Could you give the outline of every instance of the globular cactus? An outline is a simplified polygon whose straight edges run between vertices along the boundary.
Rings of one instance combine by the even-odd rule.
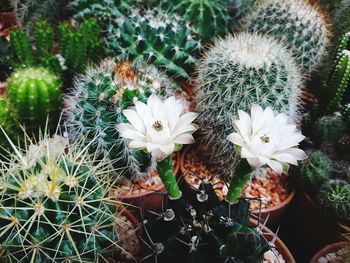
[[[119,136],[116,127],[117,124],[126,122],[122,110],[134,105],[134,100],[140,100],[145,102],[152,93],[156,93],[160,96],[166,96],[172,92],[172,85],[169,79],[159,72],[152,66],[148,66],[138,63],[130,65],[127,61],[117,64],[112,60],[105,60],[98,68],[90,68],[85,73],[75,80],[75,85],[74,89],[65,99],[67,125],[70,133],[73,138],[83,136],[86,145],[89,145],[90,151],[96,153],[101,157],[116,161],[115,163],[119,168],[123,167],[127,172],[127,176],[132,177],[138,176],[148,172],[151,162],[149,155],[142,151],[129,149],[127,146],[127,141]]]
[[[337,112],[332,115],[328,115],[320,117],[320,118],[313,123],[312,130],[312,140],[318,144],[323,144],[332,143],[330,144],[337,142],[342,135],[348,130],[347,125],[342,116],[339,112]]]
[[[13,73],[12,75],[8,80],[8,96],[11,106],[11,110],[18,121],[30,129],[39,126],[45,125],[49,115],[55,126],[54,120],[57,120],[61,107],[61,90],[60,82],[57,76],[43,68],[28,67],[28,68],[20,69]]]
[[[286,0],[265,0],[258,1],[256,5],[248,15],[243,20],[243,29],[270,35],[274,36],[283,41],[291,50],[295,56],[299,65],[301,65],[307,73],[314,71],[320,63],[326,54],[326,50],[329,43],[329,32],[324,14],[315,6],[313,6],[304,0],[298,0],[294,1]]]
[[[348,88],[350,84],[350,33],[346,33],[340,40],[335,58],[329,76],[326,86],[327,92],[330,98],[331,98],[327,107],[326,111],[329,115],[341,109],[345,99],[345,95]]]
[[[324,184],[321,188],[317,197],[319,205],[323,212],[335,220],[342,223],[349,224],[350,222],[350,184],[344,181],[340,180],[331,180]]]
[[[294,120],[298,118],[299,97],[301,93],[301,76],[291,54],[279,43],[271,37],[247,33],[242,33],[235,36],[229,36],[225,39],[217,41],[198,64],[198,92],[197,99],[198,103],[197,110],[200,114],[198,121],[200,125],[200,146],[207,152],[214,167],[218,168],[218,172],[224,176],[233,176],[236,164],[236,156],[229,141],[224,139],[232,132],[231,120],[238,114],[238,110],[249,111],[254,102],[264,107],[268,107],[286,113]]]
[[[217,36],[221,36],[225,34],[229,31],[230,27],[230,18],[228,13],[228,9],[225,5],[221,0],[199,0],[195,1],[189,0],[170,0],[166,1],[157,1],[159,6],[163,9],[176,14],[183,18],[187,22],[193,25],[194,28],[200,39],[204,42],[210,42],[213,38]]]
[[[122,16],[115,19],[114,23],[110,24],[107,31],[108,35],[107,43],[109,47],[117,56],[118,60],[129,59],[138,59],[148,61],[153,64],[162,68],[170,75],[184,79],[188,78],[195,64],[195,58],[200,48],[200,44],[193,28],[179,17],[174,15],[171,15],[159,9],[146,10],[141,13],[138,9],[129,11],[132,12],[124,17]]]
[[[307,154],[309,158],[302,162],[298,168],[297,173],[297,177],[300,185],[310,192],[314,193],[317,192],[321,185],[327,181],[331,177],[332,173],[332,161],[327,155],[320,151],[309,151]]]
[[[117,247],[118,238],[117,233],[118,216],[115,205],[109,197],[110,182],[105,178],[109,171],[104,161],[97,165],[84,149],[75,144],[68,144],[67,139],[57,136],[51,138],[45,137],[36,144],[30,143],[24,150],[17,148],[9,163],[0,163],[3,167],[7,165],[8,169],[1,169],[0,176],[0,215],[1,219],[0,226],[2,230],[0,234],[0,242],[2,251],[0,258],[2,262],[40,262],[44,263],[55,262],[103,262]]]

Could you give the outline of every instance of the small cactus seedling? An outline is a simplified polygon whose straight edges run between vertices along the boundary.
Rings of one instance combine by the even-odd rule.
[[[330,158],[325,154],[320,151],[312,151],[307,153],[308,159],[304,160],[301,164],[298,169],[298,178],[300,181],[300,185],[307,189],[309,191],[313,192],[313,193],[317,192],[321,185],[327,181],[331,177],[332,171],[332,162]]]
[[[127,148],[127,140],[120,137],[115,125],[127,122],[122,112],[125,109],[134,105],[134,100],[139,100],[145,102],[152,93],[156,93],[161,96],[167,97],[172,91],[171,83],[169,79],[158,71],[152,66],[148,66],[138,63],[130,65],[127,61],[117,64],[112,60],[105,60],[99,67],[88,69],[85,74],[76,79],[75,84],[75,89],[65,99],[67,123],[69,131],[74,139],[82,135],[85,139],[85,144],[89,146],[90,151],[99,153],[100,157],[106,157],[114,161],[118,168],[124,167],[128,172],[129,177],[134,177],[148,172],[148,168],[151,166],[150,157],[144,152]]]
[[[197,95],[200,129],[200,144],[210,156],[211,161],[221,175],[233,175],[237,161],[236,155],[229,141],[224,139],[232,132],[231,120],[238,114],[238,110],[249,111],[253,103],[257,103],[264,108],[268,107],[286,113],[294,120],[298,118],[299,97],[301,93],[301,76],[292,56],[281,44],[271,37],[247,33],[242,33],[235,36],[229,36],[225,39],[217,41],[198,65],[198,82],[199,90]]]
[[[10,102],[11,110],[17,120],[29,128],[37,128],[37,126],[44,125],[48,116],[55,122],[58,118],[61,106],[60,97],[61,94],[60,89],[60,82],[55,75],[43,68],[33,68],[29,67],[29,68],[20,69],[13,73],[13,74],[8,81],[8,97]]]
[[[190,0],[169,0],[167,1],[158,1],[159,6],[163,9],[176,14],[184,18],[185,21],[193,25],[194,28],[200,39],[204,42],[210,42],[213,38],[217,36],[221,36],[225,34],[229,31],[229,25],[230,19],[227,8],[224,3],[220,0],[198,0],[194,1]]]
[[[159,9],[145,10],[141,15],[139,10],[131,10],[131,13],[125,16],[118,17],[113,23],[109,25],[107,42],[110,49],[115,52],[119,60],[128,59],[132,59],[148,61],[164,69],[169,75],[179,77],[184,79],[188,78],[194,66],[196,56],[200,48],[200,44],[196,39],[195,31],[190,25],[185,23],[180,17],[169,14]]]
[[[297,62],[309,73],[316,69],[326,54],[326,49],[329,43],[329,32],[324,14],[316,7],[303,0],[289,1],[291,0],[265,0],[258,1],[256,5],[248,15],[244,18],[243,27],[246,30],[269,34],[274,36],[283,41],[291,50],[297,59]]]
[[[330,180],[323,185],[320,190],[318,196],[318,202],[321,208],[324,212],[326,214],[330,217],[342,223],[349,224],[350,222],[350,185],[348,182],[340,180]]]
[[[109,254],[118,247],[116,229],[118,221],[118,214],[116,214],[116,207],[109,198],[110,182],[106,179],[109,172],[106,163],[102,162],[96,166],[92,156],[87,155],[86,148],[82,148],[77,144],[69,144],[66,139],[56,135],[53,139],[46,136],[35,144],[29,142],[24,150],[17,148],[11,141],[15,154],[5,163],[1,163],[1,167],[7,167],[7,169],[1,169],[0,176],[1,183],[0,192],[0,226],[2,230],[0,234],[0,242],[3,252],[0,257],[2,262],[80,262],[103,262]]]

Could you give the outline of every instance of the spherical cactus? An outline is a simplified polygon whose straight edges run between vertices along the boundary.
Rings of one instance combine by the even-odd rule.
[[[308,190],[308,191],[315,192],[319,189],[319,187],[329,179],[332,173],[332,162],[330,158],[325,154],[320,151],[311,151],[307,153],[308,159],[302,162],[298,169],[298,178],[300,181],[300,185]]]
[[[209,42],[213,37],[223,35],[229,31],[229,25],[230,19],[227,7],[223,4],[221,0],[199,0],[195,1],[189,0],[170,0],[166,1],[162,0],[163,1],[158,1],[160,6],[165,10],[183,17],[185,21],[193,25],[194,28],[200,39],[204,42]]]
[[[165,69],[169,75],[184,78],[188,78],[193,68],[195,61],[195,57],[199,51],[200,45],[196,38],[194,29],[190,25],[185,23],[180,17],[168,14],[163,11],[156,9],[144,11],[141,15],[139,10],[132,10],[130,14],[124,17],[118,17],[115,22],[117,24],[110,24],[108,31],[109,37],[107,42],[109,46],[116,54],[119,59],[141,59],[152,63]]]
[[[17,149],[7,169],[2,169],[0,176],[1,184],[0,193],[1,199],[0,204],[1,226],[0,241],[2,252],[0,256],[1,262],[41,262],[45,263],[54,262],[99,262],[106,258],[106,253],[112,252],[117,246],[116,226],[117,222],[116,207],[109,201],[110,182],[105,178],[108,171],[104,162],[94,167],[93,162],[83,149],[75,145],[69,145],[64,138],[57,136],[51,139],[45,138],[37,144],[30,144],[25,150]]]
[[[258,2],[251,12],[244,18],[243,25],[244,29],[261,33],[266,33],[274,36],[284,41],[285,45],[289,47],[297,58],[297,62],[305,69],[307,73],[313,71],[320,63],[326,53],[326,49],[329,43],[329,32],[327,28],[327,23],[323,14],[319,9],[311,5],[306,0],[298,0],[294,1],[286,0],[264,0]]]
[[[235,36],[229,36],[225,39],[217,41],[198,65],[198,83],[199,89],[197,97],[198,105],[198,110],[201,114],[198,120],[200,124],[200,143],[204,148],[204,152],[208,152],[214,165],[222,175],[232,175],[234,171],[236,155],[226,137],[232,132],[232,118],[237,115],[238,110],[249,111],[253,103],[258,103],[264,108],[268,106],[276,110],[284,112],[295,120],[298,116],[299,97],[301,93],[301,76],[290,53],[281,45],[271,37],[256,34],[242,33]]]
[[[85,74],[76,79],[75,84],[75,90],[65,98],[67,125],[72,138],[83,137],[86,145],[89,145],[90,152],[98,153],[100,157],[109,159],[113,161],[116,167],[125,167],[127,174],[132,177],[141,175],[148,172],[151,162],[149,155],[141,151],[129,149],[127,146],[127,141],[119,136],[116,125],[127,121],[121,111],[133,105],[134,100],[140,100],[145,102],[150,95],[155,92],[161,96],[166,96],[172,89],[170,80],[151,66],[135,63],[131,65],[127,62],[117,64],[112,60],[106,60],[99,67],[88,69]]]
[[[322,211],[332,218],[342,223],[349,224],[350,222],[350,184],[344,181],[340,180],[331,180],[323,185],[320,190],[318,196],[318,202]]]
[[[45,124],[49,115],[51,120],[55,120],[58,116],[61,108],[60,95],[60,82],[56,76],[43,68],[27,68],[18,70],[8,79],[8,95],[15,118],[29,128],[37,128],[38,125],[45,125]]]

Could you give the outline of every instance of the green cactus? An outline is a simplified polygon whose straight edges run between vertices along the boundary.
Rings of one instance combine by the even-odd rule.
[[[229,12],[230,16],[231,16],[236,20],[242,17],[246,12],[250,10],[250,9],[254,4],[257,0],[221,0],[226,6]]]
[[[158,6],[165,10],[167,10],[171,13],[175,13],[181,17],[187,22],[193,25],[194,28],[200,39],[204,42],[209,42],[215,37],[224,35],[230,30],[229,25],[230,19],[227,7],[223,4],[221,0],[170,0],[166,1],[158,1]]]
[[[346,33],[341,39],[338,48],[328,80],[326,86],[328,95],[331,99],[327,107],[326,111],[329,115],[341,109],[344,101],[345,94],[350,84],[350,53],[349,49],[350,45],[350,33]]]
[[[207,51],[206,55],[198,64],[198,94],[196,99],[198,103],[197,110],[200,114],[198,121],[200,125],[200,144],[209,155],[212,167],[217,168],[218,172],[224,176],[233,176],[238,159],[229,141],[224,139],[232,132],[231,119],[238,114],[238,110],[249,111],[253,103],[258,103],[264,108],[269,107],[287,114],[295,120],[298,116],[299,99],[301,92],[301,76],[290,53],[279,43],[271,37],[247,33],[241,33],[235,36],[229,36],[225,39],[217,41],[211,49]]]
[[[332,161],[327,155],[320,151],[309,151],[307,154],[308,158],[301,163],[298,168],[298,180],[300,181],[300,185],[309,191],[313,193],[317,192],[321,185],[327,181],[331,177],[332,171]]]
[[[20,69],[13,73],[11,77],[8,80],[8,97],[11,104],[11,110],[18,121],[30,129],[39,126],[45,125],[48,115],[55,126],[61,107],[60,98],[60,84],[58,77],[43,68],[31,68]]]
[[[304,69],[306,73],[310,73],[316,69],[326,54],[326,49],[329,43],[329,32],[327,27],[327,23],[323,14],[316,6],[313,6],[304,0],[298,0],[294,1],[286,0],[265,0],[258,1],[256,5],[248,15],[244,18],[243,25],[243,29],[272,35],[284,41],[285,45],[289,47],[295,56],[298,62]]]
[[[130,14],[124,17],[118,17],[108,28],[108,37],[107,41],[109,48],[115,52],[119,60],[128,59],[135,59],[147,61],[165,69],[169,75],[179,77],[184,79],[188,78],[194,66],[196,56],[200,48],[200,44],[196,39],[193,28],[179,17],[168,14],[158,9],[146,10],[141,15],[139,10],[132,9]]]
[[[16,121],[12,118],[10,110],[10,103],[8,99],[6,98],[0,97],[0,127],[7,133],[9,137],[13,138],[13,136],[15,136],[17,132],[17,128]],[[0,131],[0,159],[5,158],[3,157],[9,156],[8,155],[10,148],[5,135],[3,131],[1,129]]]
[[[131,65],[127,62],[117,64],[112,60],[105,60],[99,67],[88,69],[85,74],[76,79],[75,90],[65,98],[67,125],[70,133],[73,139],[83,135],[86,146],[88,145],[91,152],[98,153],[100,157],[115,160],[115,166],[119,167],[125,167],[128,176],[133,178],[148,172],[151,162],[149,155],[142,151],[129,149],[127,146],[127,141],[119,136],[115,126],[119,123],[127,122],[121,111],[133,105],[133,100],[140,100],[145,102],[150,95],[155,91],[160,96],[168,96],[172,91],[171,81],[152,66],[146,66],[135,62]]]
[[[34,63],[33,51],[30,43],[29,38],[26,34],[23,29],[19,29],[12,31],[10,34],[10,44],[15,54],[14,61],[21,66],[32,66]]]
[[[344,181],[340,180],[331,180],[324,184],[321,188],[318,195],[318,202],[321,208],[324,212],[326,214],[330,217],[342,223],[349,224],[350,222],[350,184]]]
[[[312,140],[318,144],[323,144],[332,143],[330,144],[337,142],[342,135],[347,131],[347,125],[342,116],[339,112],[337,112],[332,115],[328,115],[320,117],[317,121],[313,123],[312,132]]]
[[[8,169],[1,169],[0,175],[1,185],[0,217],[1,219],[0,226],[2,230],[0,234],[0,242],[3,252],[0,256],[1,262],[33,262],[37,263],[64,262],[102,262],[112,252],[117,248],[117,236],[116,229],[118,218],[116,207],[109,198],[110,182],[105,178],[109,172],[105,163],[95,166],[95,163],[87,153],[77,145],[68,143],[67,139],[57,136],[50,138],[46,137],[35,144],[30,143],[24,150],[14,147],[16,152],[8,165]]]
[[[340,36],[345,33],[349,31],[350,31],[350,20],[348,15],[350,11],[350,0],[342,0],[339,5],[337,9],[334,12],[333,24],[334,26],[334,32],[336,36]]]

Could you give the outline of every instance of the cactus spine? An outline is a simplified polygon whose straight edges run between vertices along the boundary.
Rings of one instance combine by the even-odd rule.
[[[85,74],[75,80],[75,90],[65,98],[67,125],[71,135],[75,138],[83,136],[86,145],[88,145],[91,152],[98,153],[101,158],[106,157],[111,160],[115,160],[115,164],[119,169],[123,167],[129,177],[133,177],[141,175],[148,172],[151,162],[149,155],[141,151],[134,150],[127,148],[127,141],[120,137],[116,129],[116,125],[127,121],[121,111],[133,105],[134,100],[140,100],[145,102],[150,95],[155,92],[160,96],[168,96],[167,94],[171,93],[172,85],[168,78],[159,72],[152,66],[146,66],[139,63],[135,63],[131,65],[127,62],[117,64],[112,60],[105,60],[99,67],[88,69]]]
[[[289,0],[265,0],[258,1],[256,5],[248,15],[244,19],[243,28],[252,31],[273,35],[283,41],[291,50],[297,59],[297,62],[309,73],[316,69],[326,54],[326,49],[329,43],[327,23],[325,17],[319,9],[313,6],[306,1],[302,0],[291,1]]]
[[[31,144],[23,151],[16,149],[7,169],[2,169],[0,177],[1,183],[1,193],[0,210],[1,224],[0,242],[3,252],[0,257],[1,261],[18,263],[23,262],[102,262],[108,252],[113,251],[117,246],[116,226],[117,222],[116,208],[108,197],[111,184],[105,178],[108,172],[104,163],[93,167],[93,160],[77,145],[69,145],[66,138],[56,136],[52,138],[45,137],[36,144]]]
[[[198,65],[198,81],[199,91],[197,96],[200,127],[200,144],[212,158],[213,167],[217,167],[222,175],[233,175],[236,164],[236,155],[226,138],[232,130],[231,119],[237,114],[239,109],[248,112],[253,102],[265,107],[269,107],[288,114],[295,120],[298,116],[298,102],[301,91],[300,87],[302,78],[294,62],[293,58],[287,50],[271,37],[247,33],[242,33],[235,36],[229,36],[225,39],[217,41]]]
[[[8,97],[11,104],[11,109],[13,112],[16,119],[30,128],[35,128],[39,125],[42,125],[46,123],[47,115],[54,120],[57,119],[60,109],[60,82],[57,77],[50,72],[43,68],[26,68],[17,70],[8,80]]]
[[[340,180],[330,180],[322,186],[319,192],[318,196],[318,200],[319,204],[325,213],[330,217],[342,223],[349,224],[350,222],[350,186],[347,182]]]

